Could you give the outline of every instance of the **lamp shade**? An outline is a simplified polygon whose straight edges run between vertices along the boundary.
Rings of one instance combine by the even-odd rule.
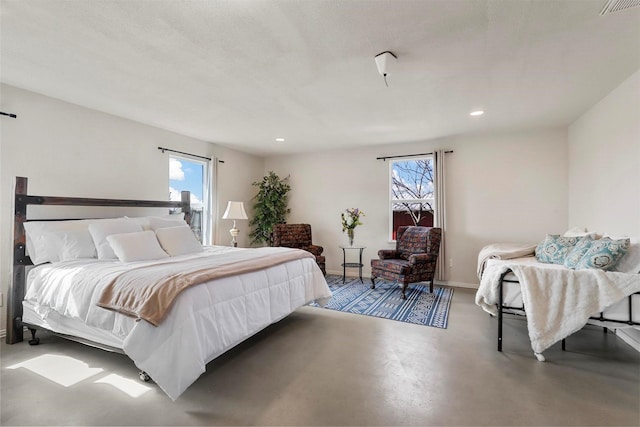
[[[222,217],[224,219],[240,219],[244,220],[249,219],[244,208],[243,202],[233,201],[229,201],[226,209]]]

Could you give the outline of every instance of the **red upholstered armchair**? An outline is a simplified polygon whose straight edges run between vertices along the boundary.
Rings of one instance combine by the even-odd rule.
[[[372,289],[376,288],[374,278],[381,278],[402,283],[402,298],[406,299],[405,291],[409,283],[430,281],[430,292],[433,293],[433,283],[442,234],[440,228],[409,226],[400,226],[397,231],[396,250],[381,250],[377,253],[380,259],[371,259],[371,271]]]
[[[308,224],[276,224],[273,229],[273,246],[281,246],[302,249],[311,253],[316,257],[316,261],[322,272],[326,275],[326,269],[325,258],[322,254],[323,250],[322,246],[312,244],[311,226]]]

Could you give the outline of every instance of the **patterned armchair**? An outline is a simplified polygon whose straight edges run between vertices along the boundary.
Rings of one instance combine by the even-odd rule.
[[[279,246],[295,248],[306,250],[314,255],[317,263],[324,275],[326,275],[326,269],[325,258],[322,254],[323,250],[322,246],[312,244],[311,226],[308,224],[276,224],[273,229],[273,246]]]
[[[381,250],[377,253],[380,259],[371,259],[371,271],[372,289],[376,288],[374,278],[381,278],[402,283],[402,298],[406,299],[405,291],[409,283],[430,281],[430,292],[433,293],[433,283],[441,239],[441,228],[410,226],[400,226],[397,231],[396,250]]]

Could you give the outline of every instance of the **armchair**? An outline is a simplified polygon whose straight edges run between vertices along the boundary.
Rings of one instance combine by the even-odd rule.
[[[430,281],[430,292],[433,293],[433,283],[442,233],[440,228],[409,226],[400,226],[397,231],[396,250],[381,250],[377,253],[380,259],[371,259],[371,273],[372,289],[376,288],[374,278],[381,278],[402,283],[402,298],[406,299],[405,291],[409,283]]]
[[[312,244],[311,224],[276,224],[273,228],[273,246],[279,246],[303,249],[313,254],[316,258],[317,263],[324,275],[326,275],[326,269],[325,256],[321,255],[324,247]]]

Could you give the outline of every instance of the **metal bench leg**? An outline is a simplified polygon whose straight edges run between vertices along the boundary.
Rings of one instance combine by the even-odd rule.
[[[499,287],[499,293],[498,316],[498,343],[497,348],[499,352],[502,352],[502,345],[503,323],[503,312],[502,308],[503,304],[503,283],[501,279]]]

